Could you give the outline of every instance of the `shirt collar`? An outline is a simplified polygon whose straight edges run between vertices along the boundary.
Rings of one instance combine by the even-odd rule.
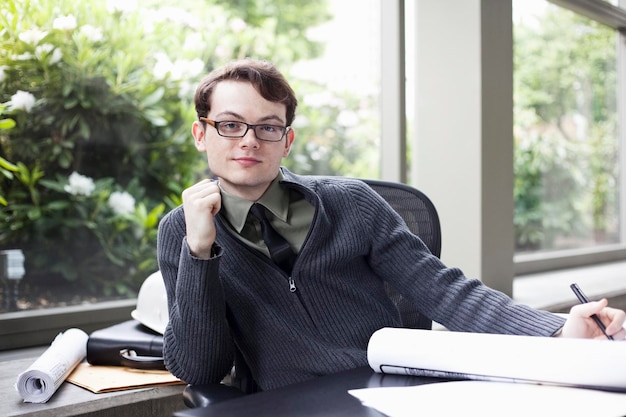
[[[279,182],[284,178],[281,171],[272,182],[266,191],[257,202],[266,207],[271,213],[282,221],[286,222],[288,218],[289,200],[289,193],[280,186]],[[254,202],[235,196],[223,190],[220,185],[223,207],[225,216],[236,231],[240,234],[245,224],[249,210]]]

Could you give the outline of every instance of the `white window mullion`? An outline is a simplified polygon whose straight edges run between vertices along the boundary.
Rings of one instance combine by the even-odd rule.
[[[620,155],[619,162],[619,202],[620,241],[623,245],[626,241],[626,103],[626,30],[622,29],[626,26],[626,17],[621,23],[622,30],[619,30],[617,50],[617,70],[618,78],[617,82],[618,88],[617,114],[618,118],[618,135]],[[626,0],[619,0],[618,5],[619,9],[626,15]]]
[[[380,99],[381,107],[381,141],[380,145],[381,165],[381,178],[385,180],[407,182],[406,157],[406,118],[405,95],[405,58],[404,35],[404,0],[385,0],[383,5],[381,0],[381,95]]]

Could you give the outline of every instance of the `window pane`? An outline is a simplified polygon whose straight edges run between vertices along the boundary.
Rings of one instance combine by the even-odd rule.
[[[380,43],[381,33],[380,0],[331,0],[329,4],[333,19],[309,31],[310,37],[324,44],[326,49],[322,57],[312,60],[304,60],[297,63],[292,70],[293,79],[299,80],[295,88],[299,95],[301,107],[295,122],[299,131],[292,155],[285,162],[286,166],[304,174],[343,175],[357,177],[378,178],[380,170],[380,155],[378,150],[380,143]]]
[[[589,247],[619,242],[618,189],[618,150],[616,32],[612,29],[542,0],[514,0],[514,38],[515,198],[516,249],[518,253]]]
[[[5,0],[0,15],[2,47],[0,51],[0,104],[0,141],[0,243],[0,250],[20,249],[25,257],[25,275],[19,280],[0,279],[0,311],[35,309],[134,297],[144,279],[156,269],[156,227],[162,215],[180,203],[180,191],[206,175],[206,159],[195,150],[189,129],[194,118],[193,99],[194,86],[206,72],[233,59],[249,56],[273,61],[288,76],[299,98],[296,143],[285,165],[299,173],[378,177],[379,112],[380,0],[334,0],[311,2],[307,0],[275,0],[270,11],[266,3],[253,1],[159,0],[146,1],[118,0]]]

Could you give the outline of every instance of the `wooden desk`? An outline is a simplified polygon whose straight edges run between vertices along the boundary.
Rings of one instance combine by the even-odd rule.
[[[27,369],[37,358],[29,358],[16,360],[1,362],[0,377],[0,414],[4,417],[58,417],[73,416],[104,417],[170,417],[175,410],[185,409],[182,399],[182,391],[185,385],[176,385],[121,391],[109,393],[96,394],[67,382],[63,383],[47,403],[25,403],[15,388],[18,374]]]
[[[300,417],[313,416],[336,417],[364,416],[379,417],[384,415],[371,408],[362,406],[359,400],[347,393],[348,389],[388,386],[411,386],[437,382],[441,380],[408,376],[375,374],[368,366],[352,370],[322,377],[281,388],[258,393],[218,403],[205,408],[199,408],[176,412],[174,417],[241,417],[245,416],[266,417],[296,416]]]

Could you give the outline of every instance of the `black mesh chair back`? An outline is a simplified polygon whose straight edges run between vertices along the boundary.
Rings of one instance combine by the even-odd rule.
[[[440,257],[441,251],[441,229],[438,214],[432,201],[422,192],[410,186],[401,183],[378,180],[364,180],[367,184],[383,197],[404,220],[411,232],[420,237],[433,255]],[[399,311],[405,327],[420,329],[432,329],[432,320],[421,314],[414,304],[404,298],[394,288],[387,284],[387,292]]]
[[[434,205],[430,199],[423,193],[417,189],[401,183],[378,180],[362,180],[366,183],[387,201],[404,220],[411,231],[422,239],[433,255],[440,257],[441,253],[441,228],[438,214]]]

